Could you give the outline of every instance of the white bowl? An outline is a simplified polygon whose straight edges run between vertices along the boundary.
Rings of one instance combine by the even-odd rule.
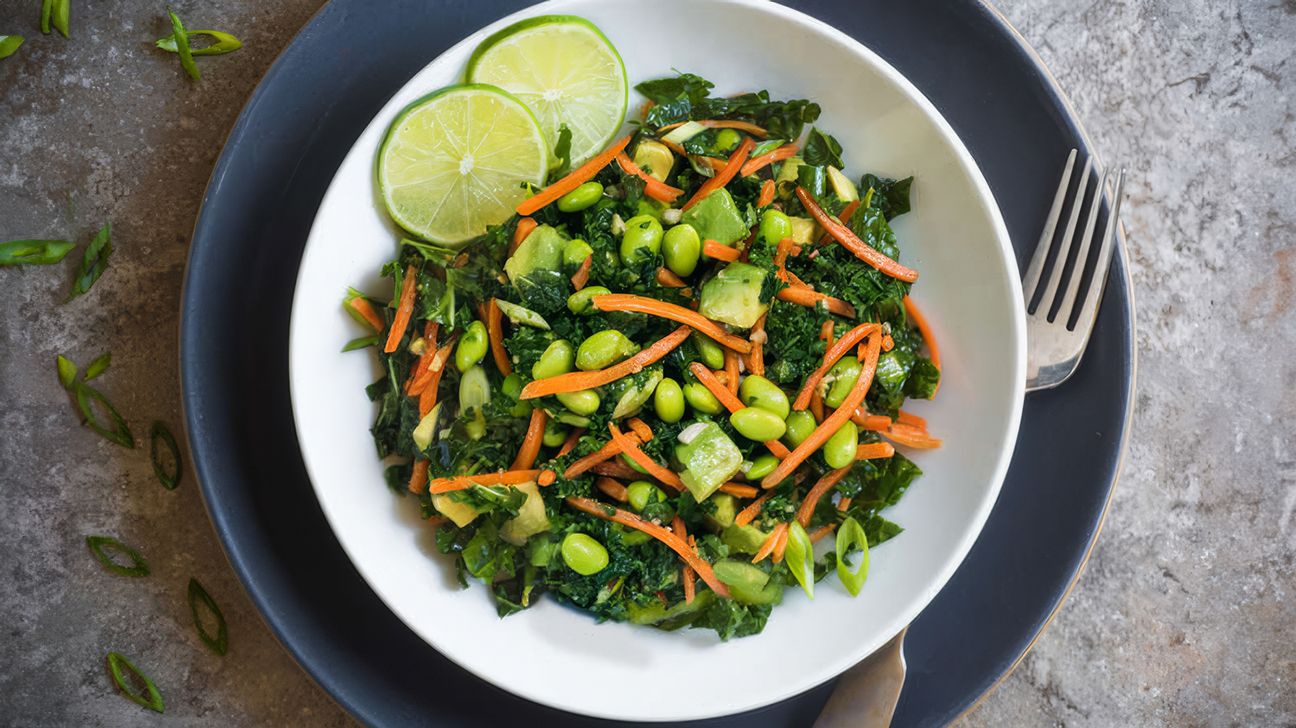
[[[1015,440],[1024,390],[1024,319],[1015,261],[997,206],[968,152],[931,104],[904,78],[867,48],[817,20],[773,3],[732,0],[658,0],[648,9],[640,0],[555,0],[507,17],[466,38],[415,75],[380,111],[345,158],[322,202],[303,256],[295,294],[290,339],[290,381],[296,426],[305,462],[324,512],[343,548],[377,595],[420,637],[461,666],[504,689],[540,703],[579,713],[622,720],[685,720],[718,716],[771,704],[822,683],[864,658],[909,623],[940,590],[969,550],[996,499]],[[437,88],[460,81],[471,50],[489,34],[523,17],[552,13],[581,15],[596,23],[620,50],[632,84],[686,69],[716,82],[718,94],[768,88],[774,98],[810,98],[824,107],[818,125],[840,139],[851,177],[867,171],[894,177],[914,175],[913,211],[895,222],[904,262],[922,272],[912,294],[931,320],[946,364],[938,398],[911,405],[946,443],[938,450],[910,454],[925,472],[888,516],[907,530],[873,552],[868,583],[854,599],[832,577],[819,585],[813,602],[791,588],[761,635],[721,643],[706,631],[663,632],[626,624],[600,623],[547,597],[530,610],[500,620],[484,586],[458,590],[449,560],[437,554],[413,499],[396,497],[386,488],[368,429],[376,412],[362,390],[379,375],[367,353],[338,353],[342,343],[359,334],[338,303],[348,285],[380,293],[389,289],[376,272],[395,252],[396,231],[376,203],[372,166],[385,129],[404,105]]]

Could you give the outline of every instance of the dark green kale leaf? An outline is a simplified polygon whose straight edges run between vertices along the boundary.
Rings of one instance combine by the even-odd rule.
[[[714,84],[699,76],[689,73],[681,73],[677,76],[645,81],[635,86],[635,90],[643,95],[656,104],[666,104],[683,98],[691,103],[699,103],[707,97]]]
[[[767,343],[765,349],[767,357],[773,358],[773,363],[767,365],[766,376],[775,382],[787,384],[798,384],[821,363],[825,346],[819,335],[823,321],[829,320],[829,314],[825,310],[800,306],[775,299],[771,304],[766,320]]]
[[[812,128],[808,136],[804,151],[804,160],[806,164],[819,166],[830,165],[840,170],[845,166],[841,156],[842,146],[834,137],[821,131],[816,128]]]
[[[920,356],[915,361],[911,369],[909,377],[905,382],[904,392],[907,397],[919,399],[931,399],[935,392],[940,381],[940,371],[929,358]]]
[[[520,300],[514,301],[521,305],[548,318],[560,313],[566,313],[566,300],[573,291],[569,277],[560,272],[540,269],[514,282],[514,287]],[[510,301],[513,297],[506,296]]]
[[[887,221],[910,211],[910,193],[913,177],[898,180],[886,178],[881,178],[872,174],[865,174],[861,179],[860,189],[863,195],[870,189],[875,190],[870,200],[870,207],[880,208]]]
[[[866,535],[870,548],[874,547],[901,533],[904,529],[900,526],[879,515],[874,514],[861,524]]]
[[[714,629],[722,641],[726,641],[732,638],[753,635],[762,631],[772,610],[772,605],[744,605],[730,599],[719,599],[705,609],[692,624],[692,628]]]

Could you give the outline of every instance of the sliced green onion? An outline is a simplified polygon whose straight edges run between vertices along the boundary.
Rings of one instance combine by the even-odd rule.
[[[768,139],[757,143],[749,154],[749,158],[753,159],[773,151],[787,143],[783,139]]]
[[[89,291],[106,269],[109,257],[113,250],[111,239],[110,225],[105,224],[99,231],[84,252],[81,264],[74,281],[72,289],[65,302],[69,301]]]
[[[497,298],[497,304],[504,315],[514,324],[525,325],[544,330],[550,330],[550,325],[541,314],[522,306]]]
[[[101,375],[108,369],[111,362],[111,352],[106,352],[94,360],[88,366],[84,378],[87,382]]]
[[[366,348],[377,345],[381,340],[377,334],[368,336],[356,338],[350,341],[342,348],[342,352],[347,352]]]
[[[70,389],[77,376],[77,368],[75,364],[68,359],[61,355],[57,355],[56,359],[59,381],[65,389]]]
[[[102,393],[80,381],[73,384],[79,409],[86,424],[97,433],[109,440],[124,447],[133,448],[135,443],[133,436],[124,420]],[[96,400],[111,418],[111,428],[103,424],[95,414],[93,404]]]
[[[150,573],[149,568],[140,554],[132,548],[111,537],[105,536],[86,536],[86,543],[92,553],[101,564],[112,572],[121,576],[138,577],[146,576]],[[130,559],[132,563],[128,566],[120,564],[109,551],[115,552]]]
[[[41,19],[41,30],[43,34],[49,34],[51,31],[51,22],[53,11],[53,4],[54,0],[42,0]]]
[[[191,41],[196,36],[206,36],[213,39],[213,44],[200,48],[195,48],[190,43],[190,51],[193,56],[212,55],[221,55],[233,52],[241,48],[243,44],[235,36],[221,31],[213,30],[189,30],[186,37]],[[159,39],[156,43],[157,47],[168,52],[179,53],[175,34]]]
[[[695,121],[690,120],[672,130],[662,137],[662,140],[668,143],[681,144],[706,130],[705,126]]]
[[[109,651],[107,660],[113,682],[124,697],[144,707],[159,713],[164,713],[163,700],[154,683],[126,658],[118,653]]]
[[[226,622],[219,608],[212,598],[195,578],[191,578],[188,587],[188,600],[194,624],[201,640],[218,655],[225,655],[228,650],[228,635]],[[213,616],[217,625],[217,634],[213,637],[205,629],[200,611],[200,605],[204,606]]]
[[[20,35],[0,35],[0,58],[4,58],[13,54],[23,43],[25,39]]]
[[[182,67],[193,80],[200,80],[200,72],[195,63],[188,41],[188,35],[180,19],[171,9],[167,11],[173,30],[173,35]]]
[[[785,551],[785,562],[788,566],[793,576],[809,597],[813,599],[814,581],[814,562],[813,543],[805,530],[797,520],[790,523]]]
[[[64,240],[16,240],[0,243],[0,266],[25,265],[48,265],[58,263],[75,247],[74,243]],[[0,59],[13,51],[4,52],[7,39],[18,38],[21,44],[21,36],[0,36]]]
[[[155,474],[163,486],[169,490],[174,490],[178,485],[182,474],[181,457],[176,440],[163,421],[153,421],[150,432],[150,453],[152,464]],[[164,453],[159,450],[159,441],[169,453],[172,467],[168,469]]]
[[[857,520],[852,517],[846,519],[837,530],[835,550],[837,576],[852,596],[858,596],[867,577],[869,564],[869,552],[867,535]],[[855,548],[861,550],[861,561],[859,566],[853,570],[845,560]]]
[[[61,33],[65,38],[69,38],[70,0],[54,0],[52,19],[52,26]]]

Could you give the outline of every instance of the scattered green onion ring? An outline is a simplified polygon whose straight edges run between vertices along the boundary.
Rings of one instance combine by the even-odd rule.
[[[178,486],[182,473],[180,452],[176,440],[163,421],[154,421],[151,426],[150,437],[150,454],[154,472],[165,489],[173,490]],[[169,473],[163,455],[159,450],[159,441],[163,444],[170,454],[173,465],[173,470]]]
[[[133,436],[124,420],[102,393],[82,382],[74,382],[74,388],[78,406],[87,425],[97,433],[109,440],[124,447],[133,448],[135,443]],[[112,428],[107,427],[100,422],[93,410],[92,401],[98,401],[107,412],[112,421]]]
[[[837,576],[853,597],[857,596],[867,578],[869,565],[869,552],[867,535],[857,520],[852,517],[846,519],[837,530],[835,550]],[[860,564],[855,570],[848,566],[845,559],[855,547],[862,551]]]
[[[5,58],[15,53],[25,40],[23,36],[19,35],[0,35],[0,58]]]
[[[53,13],[53,0],[42,0],[41,19],[40,27],[43,34],[49,34],[51,31],[51,21]]]
[[[141,577],[149,575],[150,571],[142,556],[132,548],[111,537],[105,536],[86,536],[86,543],[92,553],[99,562],[110,571],[121,576],[136,577]],[[115,552],[129,558],[133,563],[127,567],[117,562],[109,551]]]
[[[52,13],[52,24],[55,29],[66,38],[70,37],[69,34],[70,9],[70,0],[54,0],[54,5]]]
[[[219,655],[225,655],[228,650],[228,634],[226,622],[217,604],[196,579],[191,577],[188,587],[188,600],[195,627],[201,640],[214,652]],[[214,638],[208,633],[203,624],[199,609],[201,603],[214,617],[217,623],[217,633]]]
[[[64,240],[16,240],[0,243],[0,266],[19,265],[49,265],[58,263],[75,247],[74,243]],[[0,36],[0,59],[16,50],[17,44],[9,48],[9,53],[5,52],[9,39],[18,38],[21,44],[21,36]]]
[[[123,696],[141,706],[159,713],[164,713],[163,699],[153,682],[126,658],[117,652],[108,652],[107,660],[113,682]],[[132,683],[141,684],[147,694],[142,691],[137,691]]]
[[[368,336],[356,338],[350,341],[342,348],[341,352],[347,352],[366,348],[376,346],[380,340],[377,334]]]
[[[84,378],[87,382],[99,376],[106,371],[111,363],[111,352],[106,352],[94,360],[88,366]]]
[[[188,41],[188,35],[181,20],[171,9],[167,11],[173,30],[173,37],[176,42],[177,50],[182,67],[193,80],[200,80],[201,74],[194,61]]]
[[[785,562],[788,566],[793,576],[812,600],[815,578],[813,543],[805,530],[797,520],[790,522],[785,553]]]
[[[200,48],[194,48],[190,45],[190,51],[193,56],[212,55],[221,55],[233,52],[243,47],[241,41],[231,34],[215,30],[191,30],[186,32],[188,39],[192,39],[195,36],[206,36],[212,38],[214,42],[210,45]],[[175,35],[170,35],[156,41],[156,46],[163,50],[174,53],[178,53],[178,47]]]
[[[75,364],[65,357],[61,355],[57,355],[56,359],[59,381],[65,389],[70,389],[75,381],[77,374],[77,368]]]

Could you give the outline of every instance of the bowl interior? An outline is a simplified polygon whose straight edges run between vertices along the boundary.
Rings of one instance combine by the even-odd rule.
[[[1016,436],[1023,392],[1024,326],[1015,262],[993,198],[966,150],[932,106],[895,71],[858,43],[811,18],[773,3],[736,0],[658,0],[649,13],[636,0],[560,0],[528,9],[477,32],[427,66],[394,96],[357,140],[323,199],[304,253],[294,298],[290,339],[290,380],[295,421],[305,463],[324,512],[344,549],[375,592],[413,631],[448,657],[486,680],[527,698],[570,711],[624,720],[681,720],[716,716],[771,704],[829,679],[872,652],[916,616],[948,579],[974,541],[997,495]],[[370,355],[337,352],[357,331],[338,303],[348,285],[376,292],[386,290],[376,271],[393,255],[396,232],[375,200],[372,164],[386,127],[403,106],[434,89],[459,81],[470,52],[482,38],[521,17],[550,13],[578,14],[595,22],[620,50],[632,83],[685,70],[705,76],[724,94],[766,88],[777,98],[811,98],[824,108],[818,125],[842,142],[848,175],[915,176],[912,212],[894,221],[904,262],[922,272],[912,295],[932,321],[946,366],[938,398],[912,406],[946,442],[940,450],[910,454],[925,473],[887,516],[907,530],[873,552],[865,591],[853,599],[831,578],[820,584],[813,602],[791,589],[761,635],[722,643],[703,631],[669,633],[623,624],[596,624],[588,616],[547,599],[525,612],[500,620],[482,586],[458,590],[450,562],[439,555],[412,499],[395,497],[385,488],[368,430],[375,412],[362,389],[379,376]],[[633,690],[626,687],[663,682],[697,690]]]

